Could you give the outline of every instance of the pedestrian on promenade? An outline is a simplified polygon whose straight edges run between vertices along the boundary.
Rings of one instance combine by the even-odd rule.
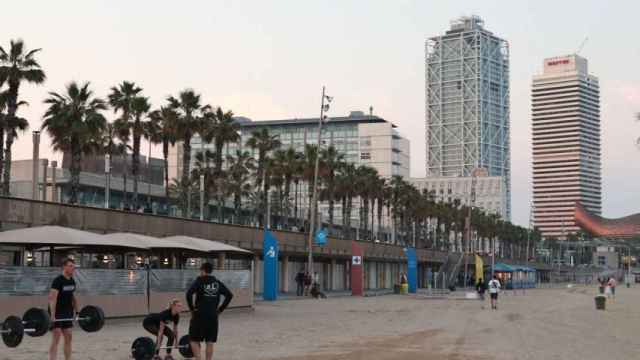
[[[608,287],[609,285],[612,300],[615,300],[615,292],[617,284],[615,277],[611,277],[608,282]]]
[[[49,313],[53,324],[52,335],[52,341],[49,350],[49,360],[55,360],[57,357],[58,344],[61,337],[64,337],[64,354],[65,360],[70,360],[72,351],[72,333],[73,321],[61,321],[55,322],[56,319],[73,319],[78,312],[79,305],[75,296],[76,284],[73,277],[75,266],[74,259],[68,258],[63,261],[63,267],[62,274],[58,276],[53,280],[48,297],[49,305]]]
[[[476,286],[476,290],[478,294],[479,298],[483,303],[483,308],[484,306],[485,295],[486,289],[486,285],[483,280],[484,279],[480,278],[477,283]]]
[[[317,285],[319,285],[320,280],[318,272],[314,272],[313,277],[313,279],[312,286]]]
[[[201,341],[206,343],[205,360],[213,360],[214,345],[217,341],[218,333],[218,316],[224,311],[231,301],[233,295],[227,287],[215,277],[211,275],[213,268],[212,263],[204,263],[200,268],[200,275],[193,283],[186,294],[187,304],[191,312],[191,322],[189,328],[189,338],[192,351],[196,360],[201,360]],[[221,296],[225,297],[221,306],[220,304]]]
[[[496,275],[494,275],[492,280],[490,281],[488,285],[491,299],[491,306],[493,310],[497,310],[498,295],[501,288],[501,284]]]
[[[298,296],[302,296],[304,292],[304,279],[305,275],[302,269],[300,269],[295,278],[296,284],[297,285],[296,294]]]
[[[311,275],[310,275],[308,271],[306,271],[304,275],[304,296],[309,296],[310,287],[312,283]]]

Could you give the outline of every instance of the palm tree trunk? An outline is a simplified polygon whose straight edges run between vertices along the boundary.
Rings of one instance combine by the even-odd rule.
[[[127,174],[128,166],[126,153],[124,153],[122,157],[123,157],[123,172],[122,177],[123,175],[123,206],[126,208],[130,207],[129,206],[128,202],[127,187]]]
[[[1,179],[2,181],[2,177],[4,165],[4,141],[5,133],[4,128],[2,123],[0,123],[0,184],[2,184]],[[5,194],[3,185],[1,186],[0,187],[0,195],[8,195],[6,194]],[[1,117],[3,115],[1,114],[0,114]]]
[[[82,155],[80,145],[76,140],[71,149],[72,155],[70,168],[71,182],[71,186],[70,197],[69,204],[76,204],[78,201],[78,194],[80,178],[80,164],[82,159]]]
[[[138,183],[139,179],[140,157],[140,147],[141,139],[140,135],[134,135],[133,140],[132,166],[133,188],[133,207],[136,212],[139,204],[138,197]]]
[[[299,181],[295,181],[295,185],[294,206],[294,220],[297,226],[299,225],[298,206],[298,191]]]
[[[11,165],[12,157],[12,146],[14,141],[14,137],[11,130],[6,133],[6,143],[4,153],[4,160],[5,162],[3,178],[3,191],[4,195],[9,196],[10,194]]]
[[[183,139],[183,148],[182,171],[182,185],[184,189],[180,192],[181,196],[181,205],[184,217],[190,217],[190,209],[188,209],[188,204],[187,186],[190,182],[190,172],[191,150],[191,145],[190,143],[191,137],[188,133]]]
[[[163,151],[164,165],[163,163],[164,169],[165,193],[165,200],[168,207],[169,204],[169,183],[168,164],[169,142],[167,141],[163,141]]]

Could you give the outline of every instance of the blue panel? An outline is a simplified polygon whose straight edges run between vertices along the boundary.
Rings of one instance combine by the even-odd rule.
[[[407,276],[409,291],[411,293],[417,293],[417,257],[415,248],[407,248],[405,251],[407,258],[408,264],[407,269],[408,267],[408,272]]]
[[[263,252],[264,275],[263,294],[263,299],[267,301],[273,301],[277,300],[278,286],[278,244],[276,239],[271,232],[265,231],[264,235]]]

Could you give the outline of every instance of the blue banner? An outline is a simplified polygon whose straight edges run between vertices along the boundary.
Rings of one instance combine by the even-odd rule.
[[[324,229],[321,229],[316,232],[315,241],[316,239],[316,245],[318,246],[322,246],[326,245],[327,239],[327,235]]]
[[[273,301],[277,300],[278,288],[278,253],[279,253],[277,240],[270,231],[265,230],[264,234],[263,249],[263,275],[264,280],[263,285],[263,299],[266,301]]]
[[[417,293],[417,257],[415,248],[406,248],[405,251],[407,257],[408,265],[407,267],[408,271],[407,277],[409,290],[410,293]]]

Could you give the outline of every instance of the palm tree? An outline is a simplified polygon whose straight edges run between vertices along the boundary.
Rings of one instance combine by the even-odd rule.
[[[341,167],[338,172],[336,182],[336,192],[342,200],[342,224],[343,238],[347,239],[351,238],[351,218],[353,199],[356,193],[357,167],[352,163],[347,163]]]
[[[199,116],[203,109],[203,107],[200,102],[201,96],[191,89],[187,89],[179,93],[178,97],[171,96],[167,99],[172,109],[178,113],[176,128],[177,132],[177,139],[182,142],[183,149],[182,168],[182,178],[179,184],[186,185],[189,181],[190,176],[191,148],[191,140],[194,134],[194,130],[199,120]],[[183,196],[181,199],[182,206],[185,214],[188,216],[187,207],[187,198]],[[181,194],[187,194],[183,190]]]
[[[3,195],[3,191],[2,179],[4,160],[4,143],[6,115],[5,113],[8,102],[8,92],[2,90],[4,84],[4,80],[0,78],[0,195]]]
[[[127,151],[126,145],[121,142],[115,142],[119,138],[118,133],[118,129],[114,123],[107,123],[103,131],[98,140],[99,153],[103,154],[108,155],[111,160],[115,156],[122,156],[126,155]]]
[[[164,163],[165,200],[169,205],[169,184],[168,165],[169,147],[175,145],[177,136],[177,132],[176,130],[178,115],[176,111],[169,107],[161,107],[161,108],[150,113],[149,116],[150,120],[147,124],[147,132],[146,132],[148,140],[155,144],[162,144],[162,148]]]
[[[147,98],[140,96],[142,89],[132,82],[123,81],[118,87],[112,87],[109,97],[110,104],[115,112],[121,111],[120,124],[120,131],[125,132],[129,132],[133,140],[132,163],[131,171],[133,178],[133,206],[136,210],[138,206],[138,186],[140,166],[140,147],[141,139],[144,133],[144,126],[142,122],[144,116],[150,109],[150,105]]]
[[[321,161],[323,165],[322,178],[324,179],[325,187],[325,191],[321,194],[323,199],[324,200],[328,200],[329,212],[329,227],[330,231],[333,230],[334,220],[334,212],[336,189],[336,172],[345,162],[345,156],[341,153],[333,146],[329,146],[328,148],[321,150]]]
[[[299,172],[299,165],[301,154],[295,151],[294,147],[290,147],[285,150],[281,149],[276,150],[273,155],[276,168],[275,170],[282,179],[283,185],[282,201],[290,204],[291,200],[290,196],[292,183],[296,182],[296,189],[294,210],[297,214],[297,180],[296,176]],[[287,226],[290,226],[289,222],[291,215],[291,207],[287,206],[285,214],[287,218]]]
[[[252,132],[252,137],[248,140],[246,145],[253,149],[258,151],[258,160],[256,172],[256,188],[260,188],[260,184],[262,184],[262,198],[260,202],[266,208],[267,197],[267,193],[269,190],[269,177],[267,176],[268,154],[272,151],[277,149],[282,145],[277,135],[270,135],[267,128],[263,128],[260,130]],[[266,209],[259,209],[258,215],[262,215],[262,211]]]
[[[69,151],[71,155],[70,171],[71,175],[71,190],[69,203],[76,204],[79,185],[82,158],[83,154],[91,153],[96,150],[98,138],[106,126],[106,119],[100,112],[107,109],[107,105],[103,100],[94,97],[88,82],[81,85],[73,81],[66,88],[64,94],[50,92],[48,98],[44,101],[48,106],[41,129],[46,129],[52,140],[54,150],[61,151]]]
[[[123,206],[127,209],[129,209],[127,179],[129,168],[129,162],[128,155],[131,148],[129,144],[130,140],[130,132],[129,123],[121,117],[115,120],[113,124],[116,136],[120,142],[124,150],[120,152],[119,151],[117,155],[121,156],[122,164],[123,190],[122,197]]]
[[[318,146],[311,144],[306,144],[305,146],[301,164],[302,179],[306,182],[308,187],[307,194],[308,199],[307,214],[306,218],[310,223],[311,209],[313,197],[313,189],[315,178],[315,162],[318,155]],[[320,187],[321,185],[321,179],[319,176],[317,186]]]
[[[6,143],[4,151],[4,158],[7,159],[7,164],[4,170],[5,172],[4,177],[5,181],[3,185],[5,189],[5,194],[10,196],[10,191],[9,184],[6,180],[9,179],[12,155],[12,147],[14,140],[18,137],[18,133],[26,131],[28,129],[29,125],[28,121],[22,117],[5,115],[3,123],[4,131],[6,135]],[[18,101],[18,108],[27,103],[23,101]]]
[[[226,195],[233,196],[235,221],[240,222],[241,214],[242,199],[248,197],[251,191],[251,186],[250,181],[252,172],[255,168],[255,161],[249,152],[237,150],[235,156],[227,155],[228,173],[225,183]]]
[[[0,84],[7,83],[8,87],[6,94],[6,112],[3,130],[6,131],[6,143],[4,147],[4,167],[2,168],[4,176],[2,193],[8,196],[11,173],[11,148],[21,124],[21,122],[15,119],[18,108],[21,103],[18,99],[20,86],[24,82],[36,84],[42,84],[47,77],[34,56],[42,49],[37,49],[26,51],[23,40],[10,40],[9,52],[0,46]],[[7,125],[16,125],[16,128],[6,128]]]
[[[215,118],[216,120],[212,128],[212,135],[215,151],[215,173],[218,174],[222,172],[223,156],[223,149],[225,144],[229,143],[238,142],[240,139],[239,129],[240,131],[240,125],[234,120],[232,111],[224,112],[219,106],[215,112]]]

